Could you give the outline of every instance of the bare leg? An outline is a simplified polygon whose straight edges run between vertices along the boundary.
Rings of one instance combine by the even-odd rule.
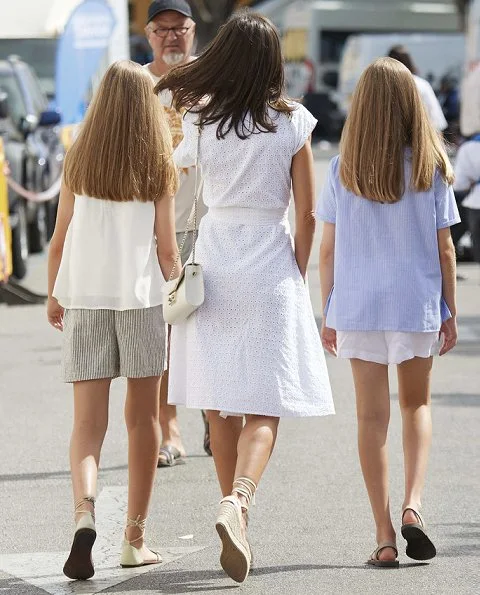
[[[162,377],[160,385],[160,406],[159,417],[162,441],[161,442],[161,446],[171,445],[176,447],[181,453],[183,457],[186,454],[183,445],[180,434],[177,417],[177,409],[175,405],[168,405],[168,369]]]
[[[208,411],[208,418],[210,425],[210,435],[211,447],[217,474],[223,496],[231,494],[237,460],[237,447],[239,438],[242,431],[243,423],[243,417],[230,416],[225,419],[220,416],[218,411]]]
[[[220,563],[225,572],[234,580],[241,583],[247,578],[252,561],[252,552],[246,533],[248,519],[247,515],[250,503],[270,457],[276,440],[279,418],[247,414],[245,426],[241,429],[236,454],[234,448],[235,442],[231,439],[232,431],[227,433],[228,451],[220,440],[221,433],[216,431],[220,425],[218,413],[214,416],[211,411],[210,422],[213,430],[212,437],[213,454],[217,468],[217,472],[225,498],[222,500],[216,524],[216,529],[222,543]],[[236,458],[233,481],[232,486],[232,469]],[[222,454],[219,458],[218,451]]]
[[[138,516],[142,520],[147,518],[156,470],[160,439],[159,435],[158,412],[159,407],[158,394],[160,377],[151,377],[127,380],[127,395],[125,407],[125,417],[128,433],[129,448],[128,457],[129,480],[128,497],[128,518],[135,520]],[[135,541],[132,545],[142,550],[145,561],[153,556],[144,545],[142,533],[138,527],[126,527],[126,537],[128,541]]]
[[[258,485],[271,455],[275,444],[279,421],[280,418],[254,415],[246,415],[246,423],[242,430],[238,443],[238,450],[237,463],[235,471],[235,478],[240,477],[247,477]]]
[[[397,366],[399,389],[399,397],[403,427],[403,441],[405,476],[405,496],[403,507],[410,506],[419,511],[421,504],[421,497],[424,485],[431,441],[432,430],[430,398],[430,381],[433,358],[422,358],[416,357]],[[417,522],[415,515],[410,511],[406,511],[404,520],[407,524]]]
[[[97,488],[97,476],[101,450],[108,424],[108,415],[109,393],[111,379],[102,379],[78,382],[74,382],[74,422],[70,445],[70,461],[74,499],[75,503],[86,497],[95,497]],[[85,502],[81,510],[93,510],[93,505]]]
[[[359,456],[363,475],[369,497],[376,526],[376,539],[379,544],[386,541],[396,541],[396,536],[391,519],[389,501],[387,436],[390,413],[390,407],[388,377],[388,366],[356,359],[351,359],[351,364],[354,380],[356,394],[358,429],[358,442]],[[395,552],[390,548],[386,548],[379,553],[379,560],[395,560]]]
[[[180,452],[182,456],[185,456],[185,450],[181,439],[177,417],[177,410],[176,406],[168,404],[168,370],[162,375],[160,386],[160,400],[159,419],[161,431],[161,446],[165,446],[170,445],[176,447]],[[170,329],[168,340],[170,341]]]

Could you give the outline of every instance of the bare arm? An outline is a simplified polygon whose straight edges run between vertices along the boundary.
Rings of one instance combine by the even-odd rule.
[[[326,222],[324,222],[323,227],[322,240],[321,238],[319,263],[320,269],[320,276],[322,299],[322,310],[326,308],[327,301],[334,283],[334,258],[335,236],[335,224]]]
[[[74,205],[74,195],[62,182],[56,220],[55,229],[50,244],[48,256],[48,298],[52,297],[53,291],[61,260],[67,231],[73,215]]]
[[[445,337],[444,343],[440,351],[440,355],[446,353],[456,345],[457,339],[457,332],[456,317],[457,313],[456,302],[456,261],[454,245],[451,236],[449,227],[438,230],[437,234],[438,238],[439,254],[442,278],[442,290],[443,296],[452,315],[452,318],[444,322],[441,327],[441,332]]]
[[[48,255],[48,289],[47,316],[50,324],[59,330],[63,330],[63,316],[64,310],[53,296],[53,291],[62,257],[66,234],[72,218],[74,209],[74,195],[62,182],[56,220],[55,229],[50,244]]]
[[[292,183],[295,206],[295,236],[294,240],[295,248],[295,256],[301,274],[305,278],[309,259],[312,247],[315,229],[315,218],[314,211],[315,193],[314,170],[313,157],[310,140],[308,140],[300,151],[293,156],[292,165]]]
[[[334,261],[335,233],[336,227],[334,223],[324,222],[320,251],[319,265],[320,269],[320,276],[322,299],[322,311],[325,311],[327,301],[334,284]],[[326,327],[325,316],[322,317],[322,325],[321,336],[323,347],[336,356],[336,330]]]
[[[164,278],[168,280],[175,263],[178,253],[175,231],[175,205],[173,197],[165,197],[155,203],[155,232],[157,244],[157,254],[160,267]],[[179,262],[173,275],[173,278],[178,277],[182,263]]]

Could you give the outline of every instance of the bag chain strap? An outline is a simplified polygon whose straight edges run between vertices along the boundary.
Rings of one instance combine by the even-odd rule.
[[[192,264],[196,264],[195,259],[195,251],[197,236],[197,213],[199,189],[198,182],[198,176],[199,156],[201,132],[203,126],[201,124],[198,126],[197,149],[195,167],[195,182],[194,203],[187,222],[187,228],[184,234],[171,272],[168,281],[171,281],[179,261],[190,230],[188,229],[193,215],[193,235]]]

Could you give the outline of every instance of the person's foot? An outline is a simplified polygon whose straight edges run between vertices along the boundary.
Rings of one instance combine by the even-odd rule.
[[[406,509],[403,515],[402,520],[402,524],[418,523],[418,520],[414,513],[412,509]]]
[[[228,576],[238,583],[244,582],[249,573],[251,560],[250,549],[246,535],[245,519],[242,510],[240,502],[234,495],[225,497],[221,502],[219,514],[216,523],[216,529],[222,543],[222,550],[220,558],[220,562],[222,567]]]
[[[427,534],[424,520],[418,509],[420,507],[406,506],[402,514],[402,522],[401,533],[407,542],[406,555],[415,560],[423,561],[433,559],[436,555],[436,550],[435,546]]]
[[[148,565],[161,563],[162,559],[159,554],[149,549],[144,543],[144,538],[146,519],[140,522],[140,517],[134,520],[127,518],[127,526],[125,532],[125,537],[122,546],[122,550],[120,564],[123,568],[128,568],[139,567]]]
[[[160,417],[160,421],[162,440],[160,448],[171,447],[175,448],[180,454],[182,458],[186,456],[186,452],[182,441],[176,417],[172,417],[167,421],[161,418]]]
[[[396,560],[397,556],[397,554],[396,550],[391,547],[385,547],[380,551],[378,555],[378,559],[382,561],[392,561]]]
[[[160,446],[157,467],[171,467],[176,465],[184,463],[185,451],[182,446],[183,453],[175,446],[170,443]]]
[[[383,561],[393,561],[397,559],[398,553],[393,547],[384,547],[378,554],[378,560]],[[396,534],[392,526],[391,530],[384,534],[377,535],[377,544],[389,543],[396,544]]]

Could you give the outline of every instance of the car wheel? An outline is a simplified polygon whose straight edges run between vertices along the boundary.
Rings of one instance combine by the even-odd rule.
[[[29,224],[29,248],[31,253],[38,253],[43,251],[48,242],[47,235],[47,213],[45,204],[41,204],[36,207],[34,220]]]
[[[27,273],[28,253],[28,228],[26,211],[25,206],[22,201],[19,201],[16,210],[17,222],[16,226],[12,229],[12,255],[13,275],[18,279],[23,279]]]

